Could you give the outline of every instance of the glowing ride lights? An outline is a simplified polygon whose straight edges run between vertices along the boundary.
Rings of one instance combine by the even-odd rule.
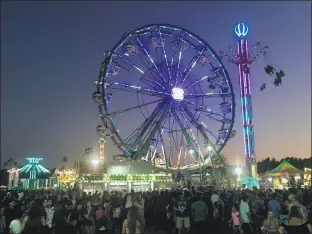
[[[182,101],[184,98],[184,90],[180,88],[175,87],[174,89],[173,87],[171,94],[174,100],[178,101]]]
[[[238,48],[238,54],[240,57],[238,61],[239,77],[241,100],[241,107],[243,119],[244,144],[245,148],[245,154],[247,169],[250,176],[256,177],[255,155],[254,138],[254,131],[252,117],[252,106],[251,99],[250,82],[250,78],[248,62],[248,53],[247,40],[244,39],[248,32],[248,27],[242,23],[241,23],[236,26],[235,31],[239,39],[238,44],[237,42]]]
[[[244,23],[240,23],[236,25],[235,28],[235,32],[238,37],[242,37],[242,38],[246,36],[248,32],[248,28],[247,25],[244,24]]]
[[[99,160],[100,162],[104,162],[104,151],[105,141],[102,137],[99,142],[100,148],[100,155]]]
[[[230,45],[230,55],[222,51],[220,52],[222,56],[226,57],[230,63],[234,64],[238,67],[239,79],[240,92],[241,112],[243,123],[244,149],[244,153],[246,165],[246,169],[248,176],[257,177],[256,164],[255,144],[254,135],[254,130],[252,109],[251,92],[250,65],[261,55],[266,53],[267,45],[260,51],[255,55],[248,52],[248,42],[245,37],[247,36],[249,30],[247,25],[243,23],[240,23],[235,26],[234,31],[238,38],[237,43],[237,52],[233,51]],[[257,46],[260,44],[259,42],[255,45]]]
[[[79,176],[78,175],[77,171],[73,169],[66,169],[60,170],[56,169],[55,174],[56,178],[61,182],[66,184],[77,180]]]
[[[97,106],[101,123],[96,129],[100,137],[105,139],[110,138],[121,151],[123,156],[129,160],[137,160],[152,161],[161,154],[164,159],[164,167],[169,170],[173,165],[174,157],[178,158],[176,165],[190,166],[199,161],[206,162],[209,158],[218,164],[226,164],[220,153],[228,140],[233,136],[234,113],[235,99],[233,89],[230,78],[218,55],[213,50],[210,45],[198,36],[185,29],[170,25],[155,24],[141,27],[130,32],[107,53],[101,66],[100,75],[95,83],[96,91],[91,95]],[[122,125],[120,116],[126,117],[138,109],[144,118],[143,122],[133,126],[129,126],[129,131],[123,131],[117,127]],[[124,99],[135,92],[138,96],[137,102],[122,110],[112,98],[116,94],[116,90],[122,90]],[[203,153],[209,143],[213,148],[214,154]],[[214,99],[219,105],[214,106],[214,110],[210,109],[210,98]],[[124,74],[129,78],[124,83]],[[210,127],[218,125],[214,130]],[[204,85],[207,81],[211,85]]]
[[[29,163],[25,166],[19,169],[20,173],[28,173],[29,171],[29,179],[35,179],[37,178],[37,174],[44,173],[49,173],[51,172],[39,164],[40,161],[44,159],[42,158],[26,158],[26,159],[28,162]]]

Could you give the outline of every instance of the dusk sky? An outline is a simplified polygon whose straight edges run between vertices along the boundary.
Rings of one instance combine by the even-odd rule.
[[[204,2],[188,1],[162,2],[103,2],[80,1],[74,2],[27,2],[17,1],[2,3],[1,32],[1,153],[2,163],[10,157],[16,158],[21,164],[26,156],[44,157],[43,165],[51,168],[57,166],[65,154],[72,163],[80,159],[85,148],[94,147],[97,153],[99,147],[96,127],[99,123],[97,107],[92,100],[92,94],[95,90],[93,83],[97,78],[103,57],[103,52],[111,49],[120,39],[123,34],[147,24],[162,23],[176,25],[187,29],[203,38],[215,51],[226,50],[230,44],[235,46],[235,39],[233,35],[233,29],[236,23],[243,22],[249,25],[249,45],[255,45],[257,41],[269,46],[270,58],[260,58],[251,68],[252,97],[255,132],[256,155],[258,160],[268,157],[280,158],[289,156],[298,157],[311,157],[311,2]],[[228,159],[230,163],[243,162],[243,143],[242,124],[239,101],[238,74],[236,68],[227,61],[223,61],[230,75],[234,88],[237,104],[234,130],[238,131],[236,137],[230,140],[222,152]],[[273,79],[264,73],[264,66],[269,62],[273,62],[277,69],[283,69],[286,75],[282,86],[277,88],[273,87]],[[108,157],[116,152],[116,147],[108,140],[105,153]],[[262,92],[258,89],[264,81],[268,88]]]

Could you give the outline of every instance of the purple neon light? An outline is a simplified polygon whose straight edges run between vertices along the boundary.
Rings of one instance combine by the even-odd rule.
[[[125,91],[139,93],[146,95],[159,96],[165,99],[171,100],[170,96],[175,96],[177,101],[178,99],[182,103],[174,102],[178,105],[187,104],[187,108],[191,108],[200,112],[216,121],[224,123],[227,116],[224,115],[209,109],[205,105],[201,106],[183,98],[192,98],[192,100],[201,97],[218,97],[223,99],[232,93],[217,93],[206,91],[202,91],[198,95],[195,90],[188,94],[185,89],[192,87],[200,82],[205,81],[210,77],[209,71],[203,76],[194,79],[189,76],[198,61],[199,56],[194,55],[189,63],[183,63],[182,55],[184,55],[184,42],[188,43],[189,45],[186,51],[194,49],[200,56],[203,52],[202,47],[198,48],[199,44],[205,47],[205,51],[210,52],[212,56],[220,66],[219,61],[212,51],[207,47],[204,41],[194,36],[185,30],[181,29],[176,29],[173,27],[155,25],[157,26],[147,27],[135,31],[127,35],[111,53],[113,53],[110,60],[105,64],[107,69],[112,61],[119,58],[129,64],[131,68],[128,70],[121,66],[121,67],[134,76],[141,77],[140,83],[145,85],[138,85],[135,83],[125,83],[116,79],[110,80],[111,77],[106,77],[109,79],[102,78],[101,82],[108,84],[103,86],[103,93],[106,93],[106,89],[119,89]],[[134,62],[133,57],[127,57],[119,53],[117,57],[113,57],[126,42],[132,42],[129,38],[138,42],[141,48],[141,53],[148,61],[148,67],[145,60],[143,61]],[[160,50],[164,50],[162,56],[165,61],[165,66],[162,66],[163,62],[158,62],[158,54],[154,54],[155,51],[151,51],[148,45],[145,41],[147,37],[143,37],[143,35],[154,33],[158,31],[161,38],[161,45]],[[167,41],[171,42],[170,37],[171,35],[174,39],[178,38],[181,43],[180,48],[176,47],[172,56],[175,56],[178,67],[171,68],[170,59],[167,46]],[[189,142],[197,144],[198,143],[194,135],[196,127],[193,130],[189,129],[186,134],[182,134],[181,145],[179,152],[179,160],[181,155],[183,146],[182,147],[182,142],[188,144]],[[162,153],[166,155],[167,148],[164,148],[164,143],[168,145],[168,142],[162,142],[166,139],[162,139],[163,131],[165,127],[162,127],[157,136],[157,140],[153,144],[154,147],[156,142],[155,150],[151,151],[152,158],[154,158],[158,147],[162,146]],[[122,143],[127,141],[116,132],[116,136],[111,136],[112,139],[117,138],[112,141],[121,142],[120,148],[127,152],[129,156],[133,153],[130,144],[122,145]],[[209,133],[217,140],[217,145],[220,136],[215,136],[202,121],[196,123],[201,126]],[[190,120],[184,116],[183,111],[179,110],[183,117],[181,120],[187,123],[179,123],[182,125],[188,124]],[[108,112],[108,106],[113,104],[106,101],[104,104],[105,112]],[[169,134],[169,147],[171,150],[171,145],[174,140],[173,133],[171,138]],[[109,117],[108,120],[112,122],[112,126],[116,129],[113,118]],[[163,68],[168,71],[169,77],[166,77],[162,70]],[[172,30],[181,32],[175,35],[172,32]],[[190,43],[189,38],[196,40],[196,42]],[[198,157],[203,156],[198,148]],[[190,80],[191,85],[186,84],[186,79]],[[170,73],[174,72],[173,68],[177,74],[177,77]],[[211,68],[215,67],[215,64],[208,64]],[[171,30],[171,33],[168,33],[164,28]],[[144,142],[144,149],[147,141],[142,141],[142,145]],[[226,83],[221,85],[229,85],[228,79]],[[188,86],[183,88],[177,84]],[[170,119],[169,122],[169,129],[168,133],[170,134]],[[169,161],[171,161],[172,154],[171,151]],[[179,90],[172,90],[175,86]],[[230,124],[234,121],[230,119],[230,122],[226,124]],[[183,94],[179,91],[185,90]],[[135,144],[132,140],[128,142]],[[185,154],[190,153],[185,150]],[[180,119],[177,115],[174,117]],[[221,139],[225,145],[224,139]],[[150,156],[148,151],[146,155]],[[173,143],[177,146],[180,144]],[[176,125],[180,121],[176,121]],[[166,39],[169,35],[169,40]],[[163,125],[167,122],[165,120]],[[219,71],[222,68],[218,68]]]
[[[253,157],[254,149],[253,150],[254,145],[253,140],[253,130],[251,102],[250,79],[249,72],[243,69],[247,69],[249,64],[248,61],[248,47],[247,40],[241,39],[238,42],[238,52],[239,58],[238,62],[239,78],[240,85],[241,103],[242,118],[243,122],[244,148],[246,161],[248,157],[248,162],[249,164],[249,159]]]

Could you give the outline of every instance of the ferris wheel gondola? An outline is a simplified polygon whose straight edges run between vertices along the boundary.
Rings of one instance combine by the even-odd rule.
[[[214,149],[215,153],[219,154],[230,137],[233,137],[233,128],[235,113],[235,101],[231,81],[227,72],[220,59],[208,43],[190,31],[171,25],[154,25],[148,25],[125,34],[107,55],[102,65],[101,74],[98,81],[97,92],[93,94],[93,98],[98,106],[102,123],[97,129],[99,134],[110,138],[123,153],[125,157],[134,160],[152,160],[157,155],[164,155],[167,167],[184,160],[184,164],[207,160],[208,156],[205,147],[208,145]],[[97,100],[101,94],[101,101]],[[109,136],[105,135],[110,131]]]

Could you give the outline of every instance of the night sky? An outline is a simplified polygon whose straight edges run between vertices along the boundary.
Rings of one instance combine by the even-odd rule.
[[[71,163],[80,159],[85,148],[93,147],[98,151],[98,136],[95,129],[99,123],[97,108],[90,97],[95,90],[93,83],[97,78],[104,51],[109,50],[120,40],[122,34],[147,24],[166,23],[183,27],[202,37],[217,51],[226,50],[230,44],[235,46],[233,31],[235,24],[241,21],[249,25],[249,45],[253,45],[258,41],[270,47],[271,60],[261,58],[252,66],[252,94],[257,160],[267,157],[281,158],[286,156],[311,157],[311,2],[305,2],[142,2],[7,2],[2,4],[1,53],[1,152],[2,162],[11,157],[16,158],[21,164],[25,156],[44,157],[43,165],[50,167],[57,166],[65,154]],[[235,128],[237,132],[236,138],[230,140],[223,152],[232,164],[243,159],[243,144],[242,125],[239,102],[238,75],[235,66],[223,61],[229,72],[233,83],[237,102]],[[264,73],[265,64],[272,61],[277,69],[284,69],[287,74],[282,87],[276,88],[272,85],[273,80]],[[106,155],[116,154],[116,149],[109,140],[106,145]],[[268,88],[263,93],[258,90],[262,83],[266,81]]]

